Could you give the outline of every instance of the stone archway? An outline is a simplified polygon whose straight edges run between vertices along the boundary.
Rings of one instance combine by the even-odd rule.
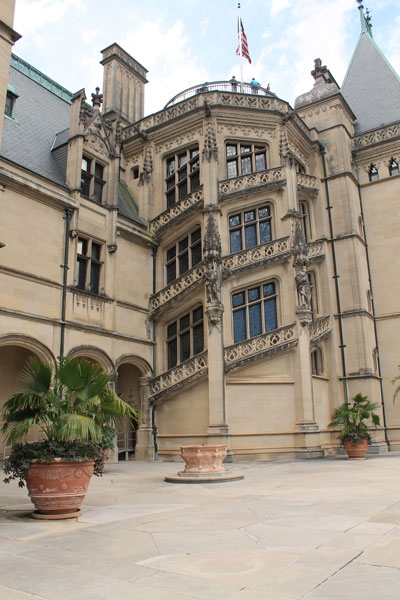
[[[148,412],[148,385],[150,380],[151,368],[149,364],[143,359],[134,355],[125,355],[116,362],[116,389],[117,393],[121,394],[123,399],[135,408],[139,409],[141,413],[140,419],[138,423],[126,420],[119,433],[118,443],[119,449],[119,458],[122,459],[148,460],[152,458],[153,452],[152,429]]]
[[[18,376],[21,372],[30,358],[34,357],[50,363],[54,363],[55,359],[51,351],[41,343],[34,339],[23,335],[15,334],[0,336],[0,379],[1,383],[0,390],[0,411],[5,402],[10,396],[18,391]],[[0,439],[0,455],[2,459],[6,453],[6,450],[3,435]],[[37,435],[33,432],[28,439],[32,441],[37,439]]]
[[[82,346],[84,345],[73,348],[73,349],[69,351],[68,356],[76,358],[82,358],[95,363],[99,365],[105,372],[110,373],[114,375],[115,371],[113,363],[109,356],[101,349],[91,346]]]

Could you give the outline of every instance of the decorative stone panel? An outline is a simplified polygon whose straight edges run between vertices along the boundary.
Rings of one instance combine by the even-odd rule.
[[[318,344],[324,338],[331,334],[330,320],[330,316],[324,316],[309,324],[310,341],[313,346]]]
[[[205,351],[182,363],[153,379],[150,387],[151,389],[151,396],[150,401],[153,402],[161,396],[171,392],[188,383],[206,374],[208,370],[208,358],[207,351]]]
[[[224,352],[225,364],[225,369],[228,371],[234,368],[240,367],[248,362],[276,352],[285,350],[297,344],[296,331],[296,324],[291,324],[233,345],[226,348]]]
[[[150,223],[150,233],[157,235],[159,235],[164,228],[169,225],[183,215],[186,215],[186,212],[196,206],[201,206],[204,200],[203,188],[201,187],[193,192],[185,198],[170,208],[163,212]]]
[[[297,188],[300,189],[311,189],[317,191],[318,186],[317,185],[317,178],[313,176],[307,174],[301,173],[296,173]]]
[[[193,268],[161,290],[150,298],[150,311],[154,314],[159,312],[163,308],[183,293],[187,291],[203,280],[205,268],[204,265],[198,265]]]
[[[276,168],[270,169],[226,180],[219,183],[219,193],[221,197],[255,187],[273,183],[279,183],[280,188],[286,181],[284,175],[284,167],[278,167]]]
[[[358,136],[354,137],[353,142],[353,146],[355,149],[364,148],[379,142],[392,139],[400,135],[400,122],[398,122],[386,127],[374,130]]]
[[[256,246],[250,249],[246,250],[224,257],[222,261],[223,268],[226,270],[231,271],[244,268],[268,260],[272,260],[276,261],[280,258],[286,258],[290,256],[290,240],[288,236],[262,245]]]
[[[318,258],[322,258],[325,256],[324,241],[325,240],[318,240],[311,242],[307,243],[307,248],[308,252],[307,253],[308,257],[310,260],[314,260]]]

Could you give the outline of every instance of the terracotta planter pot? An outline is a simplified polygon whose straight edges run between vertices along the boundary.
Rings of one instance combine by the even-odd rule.
[[[94,461],[81,462],[73,461],[63,461],[57,459],[50,464],[40,463],[33,461],[26,474],[25,480],[27,485],[29,495],[38,512],[32,514],[33,518],[46,519],[64,519],[76,517],[81,514],[80,507],[85,497],[94,468]]]
[[[368,446],[368,439],[362,439],[357,443],[353,445],[350,441],[343,441],[343,445],[348,455],[348,459],[359,460],[365,459]]]
[[[187,462],[183,473],[221,473],[225,471],[223,461],[227,454],[227,447],[224,445],[210,445],[206,446],[181,446],[181,456]]]

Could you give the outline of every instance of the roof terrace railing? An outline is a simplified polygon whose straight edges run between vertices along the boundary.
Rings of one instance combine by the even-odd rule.
[[[164,109],[196,95],[202,93],[218,91],[248,94],[259,95],[263,96],[276,97],[268,88],[264,88],[260,86],[249,83],[242,83],[239,81],[224,81],[206,82],[187,89],[181,92],[175,96],[165,105]]]

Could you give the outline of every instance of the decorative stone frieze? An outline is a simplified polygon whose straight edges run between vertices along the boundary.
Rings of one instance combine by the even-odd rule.
[[[185,215],[188,210],[196,206],[201,206],[204,200],[203,188],[200,187],[185,198],[162,213],[150,223],[150,233],[159,235],[164,228],[177,218]]]
[[[249,361],[265,356],[266,354],[284,350],[293,346],[297,343],[296,334],[296,324],[291,324],[236,344],[228,347],[224,350],[225,368],[227,371],[241,366]]]
[[[324,240],[315,240],[317,241],[308,242],[307,247],[308,245],[308,257],[310,261],[314,261],[318,258],[323,258],[325,255],[324,244]]]
[[[254,187],[261,186],[265,184],[278,183],[281,187],[285,182],[284,171],[283,167],[278,167],[276,168],[270,169],[247,175],[226,180],[219,183],[219,193],[221,197],[237,192],[239,192]]]
[[[316,320],[309,324],[310,341],[311,345],[317,345],[321,340],[330,335],[332,330],[330,326],[330,316],[324,316]]]
[[[169,393],[201,376],[205,375],[207,373],[208,361],[207,351],[204,352],[184,362],[155,378],[153,380],[150,387],[151,393],[150,402],[152,403],[162,395]]]
[[[288,258],[290,255],[290,244],[289,237],[286,237],[261,245],[227,256],[222,259],[222,265],[224,270],[232,271],[257,264],[258,263],[268,260],[273,260],[275,261],[281,258]]]
[[[297,189],[301,189],[308,188],[316,191],[318,187],[317,184],[317,178],[313,176],[302,173],[296,173]]]
[[[376,130],[365,133],[362,135],[354,137],[353,142],[353,146],[355,149],[364,148],[371,145],[400,136],[400,122],[398,122],[386,127],[381,128]]]
[[[193,268],[161,290],[150,298],[150,311],[153,313],[158,312],[181,294],[185,292],[203,280],[205,269],[204,265],[198,265]]]

